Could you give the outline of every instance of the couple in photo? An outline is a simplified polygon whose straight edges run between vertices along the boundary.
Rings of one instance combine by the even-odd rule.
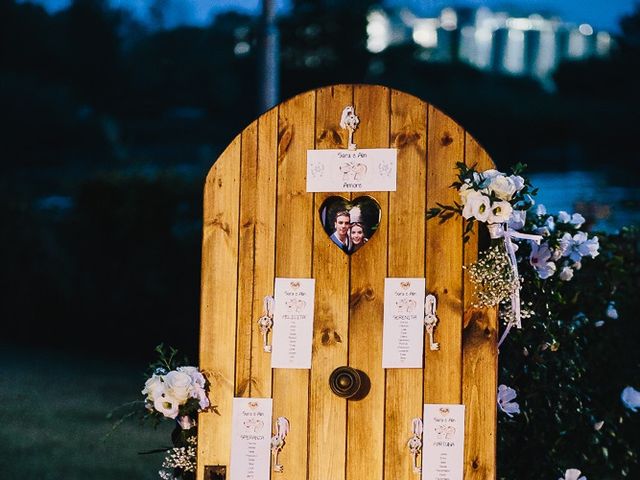
[[[365,236],[365,227],[361,219],[360,207],[354,207],[350,210],[345,210],[339,211],[336,215],[334,226],[334,232],[330,237],[332,241],[346,253],[353,253],[363,246],[369,240]]]

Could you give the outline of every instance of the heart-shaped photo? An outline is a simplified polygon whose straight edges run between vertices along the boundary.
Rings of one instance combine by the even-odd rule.
[[[331,196],[324,201],[319,209],[320,220],[327,234],[333,243],[345,253],[350,255],[362,248],[376,232],[380,223],[381,215],[381,208],[377,201],[369,196],[363,196],[350,200],[337,196]]]

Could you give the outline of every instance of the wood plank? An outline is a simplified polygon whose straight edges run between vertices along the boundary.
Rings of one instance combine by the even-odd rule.
[[[465,422],[467,433],[465,437],[465,480],[487,480],[496,478],[496,451],[497,411],[496,404],[498,367],[497,362],[498,354],[497,350],[498,330],[496,309],[476,309],[472,307],[473,297],[473,286],[465,270],[464,281],[464,299],[465,311],[463,337],[463,402],[466,406]],[[470,166],[477,164],[476,168],[481,171],[495,167],[488,154],[468,132],[465,136],[465,163]],[[467,266],[476,261],[478,252],[478,226],[476,225],[473,234],[464,246],[464,262]]]
[[[251,349],[253,329],[254,306],[252,300],[254,292],[253,284],[254,266],[255,206],[257,199],[257,123],[255,121],[242,131],[239,209],[238,281],[236,349],[235,397],[248,397],[250,393],[251,371]]]
[[[426,351],[424,382],[424,403],[451,403],[456,404],[461,402],[462,358],[462,344],[461,340],[463,311],[462,304],[462,222],[457,216],[442,224],[434,220],[427,223],[426,243],[427,247],[426,274],[427,291],[434,294],[437,298],[439,322],[435,330],[436,341],[440,343],[440,351]],[[438,203],[451,204],[458,199],[457,191],[449,187],[457,178],[456,163],[464,160],[464,133],[461,127],[440,111],[430,106],[428,114],[428,163],[427,186],[427,208],[433,207]]]
[[[397,191],[389,193],[388,277],[425,277],[425,221],[424,216],[426,200],[426,143],[427,105],[415,98],[397,91],[391,91],[391,146],[398,149]],[[385,479],[407,480],[416,478],[407,442],[411,435],[412,418],[422,418],[423,394],[423,369],[386,369],[385,458]],[[426,341],[425,349],[429,348]]]
[[[313,194],[306,193],[306,150],[314,144],[315,90],[297,96],[281,105],[279,109],[278,149],[277,219],[276,242],[276,277],[310,278],[312,273],[313,229],[314,216],[313,205]],[[273,417],[284,416],[289,420],[291,429],[279,459],[284,466],[284,473],[277,475],[282,480],[298,480],[307,479],[309,383],[309,369],[275,369],[273,373]]]
[[[264,297],[273,294],[275,271],[276,193],[277,163],[278,110],[276,107],[258,118],[258,144],[256,174],[256,188],[254,196],[254,244],[253,294],[252,298],[253,314],[251,318],[253,331],[251,350],[251,377],[249,389],[251,397],[270,398],[272,383],[271,354],[263,352],[263,340],[256,321],[262,315]]]
[[[329,387],[328,379],[335,368],[347,365],[349,294],[349,257],[336,247],[328,237],[322,225],[318,213],[324,200],[333,194],[316,192],[313,212],[314,218],[314,240],[313,275],[316,280],[315,314],[309,412],[309,480],[345,480],[346,440],[346,417],[347,401],[333,394]],[[348,135],[339,125],[342,109],[353,102],[353,86],[335,86],[317,90],[316,97],[316,133],[315,148],[320,149],[346,148]]]
[[[350,401],[347,406],[348,426],[346,479],[351,480],[379,480],[383,478],[385,372],[382,368],[382,337],[384,282],[386,276],[388,216],[388,193],[372,192],[367,194],[378,200],[382,210],[382,218],[377,232],[362,249],[351,256],[350,316],[349,321],[349,365],[366,373],[369,377],[371,385],[368,395],[360,401]],[[355,86],[354,91],[355,112],[360,117],[360,124],[355,134],[354,141],[359,148],[380,148],[389,146],[389,111],[390,93],[388,88],[379,87]]]
[[[200,343],[199,362],[211,384],[210,398],[218,413],[208,412],[199,415],[199,439],[197,456],[199,480],[204,479],[204,466],[209,465],[229,465],[230,451],[232,398],[234,394],[237,278],[238,244],[239,237],[238,228],[239,211],[238,205],[240,169],[241,136],[237,136],[214,165],[207,176],[204,192],[204,208],[202,265]]]

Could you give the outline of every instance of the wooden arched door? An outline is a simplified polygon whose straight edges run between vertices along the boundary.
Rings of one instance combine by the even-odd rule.
[[[450,185],[456,178],[455,162],[477,163],[479,168],[493,167],[487,153],[461,126],[433,106],[407,94],[381,86],[337,85],[303,93],[263,114],[236,137],[212,167],[205,184],[202,265],[200,364],[211,382],[211,398],[216,410],[199,415],[198,479],[221,478],[230,458],[231,408],[233,397],[273,398],[273,416],[286,415],[292,427],[281,457],[286,471],[270,475],[281,480],[416,480],[407,443],[411,433],[411,418],[422,416],[423,403],[461,403],[466,406],[465,479],[495,479],[497,332],[495,311],[474,311],[470,306],[471,289],[461,267],[477,258],[477,240],[462,244],[463,221],[455,218],[443,224],[425,218],[427,208],[458,199]],[[343,107],[353,104],[361,122],[355,135],[358,148],[398,148],[397,189],[392,192],[369,192],[381,206],[382,216],[377,234],[356,254],[348,256],[335,247],[324,233],[318,214],[319,206],[332,193],[306,193],[306,149],[347,148],[347,131],[338,127]],[[437,295],[439,324],[436,330],[440,351],[426,349],[423,369],[386,369],[381,368],[383,291],[385,277],[425,277],[427,291]],[[264,296],[272,294],[276,276],[316,279],[312,361],[311,370],[272,369],[255,322],[262,313]],[[328,387],[328,378],[334,369],[345,364],[366,372],[372,385],[366,398],[355,401],[336,397]]]

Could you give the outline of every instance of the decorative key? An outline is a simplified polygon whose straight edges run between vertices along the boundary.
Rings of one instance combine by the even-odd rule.
[[[421,474],[421,469],[418,463],[418,457],[420,454],[422,446],[422,440],[423,424],[422,419],[418,418],[414,418],[412,421],[412,429],[413,433],[412,437],[408,441],[407,445],[410,450],[412,457],[413,471],[417,474]]]
[[[433,294],[428,294],[425,299],[425,313],[424,322],[427,332],[429,336],[430,344],[430,350],[434,351],[440,349],[439,343],[434,342],[434,330],[438,322],[438,319],[436,315],[436,298]]]
[[[264,311],[262,316],[258,320],[258,324],[261,332],[263,336],[263,348],[264,352],[270,353],[272,349],[268,342],[268,332],[272,329],[273,323],[273,316],[274,298],[271,296],[264,296]]]
[[[353,135],[358,126],[359,122],[359,117],[355,114],[355,110],[353,106],[350,105],[344,108],[341,116],[340,127],[348,130],[349,134],[348,141],[348,150],[356,150],[356,144],[353,143]]]
[[[278,456],[285,444],[285,440],[290,428],[288,419],[284,417],[278,417],[275,427],[276,431],[275,435],[271,439],[271,447],[273,470],[275,472],[282,473],[284,470],[284,466],[278,463]]]

